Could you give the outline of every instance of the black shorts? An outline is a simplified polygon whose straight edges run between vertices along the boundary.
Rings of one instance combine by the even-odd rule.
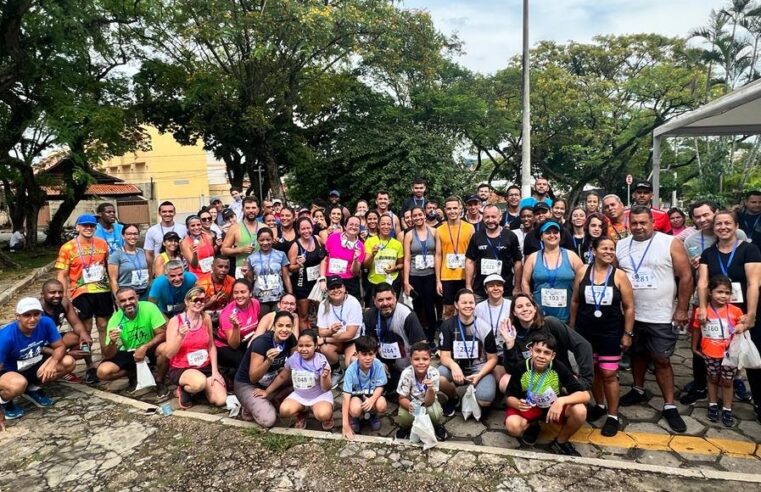
[[[171,383],[175,385],[179,385],[180,378],[185,371],[193,369],[199,371],[208,377],[210,377],[212,373],[212,369],[210,364],[206,366],[199,368],[182,368],[170,367],[170,368],[167,374],[167,380]]]
[[[84,321],[91,319],[93,316],[97,318],[109,318],[114,312],[114,304],[111,292],[104,292],[102,293],[90,293],[82,294],[74,299],[72,303],[77,311],[80,319]]]
[[[632,349],[634,353],[649,353],[650,355],[660,359],[668,359],[674,352],[678,337],[671,323],[650,323],[635,321],[634,326],[634,338],[632,342]]]
[[[465,280],[449,280],[447,281],[442,281],[442,296],[444,305],[453,305],[455,301],[455,295],[460,289],[465,288]]]
[[[27,381],[28,385],[40,385],[42,384],[37,375],[38,371],[42,365],[50,357],[44,354],[42,360],[31,366],[21,371],[15,370],[17,371],[0,370],[0,376],[10,372],[15,372],[19,374],[24,377]]]
[[[120,370],[124,370],[128,372],[134,372],[136,369],[136,363],[134,359],[134,352],[121,350],[112,358],[106,359],[102,362],[109,362],[115,364]],[[147,351],[146,357],[150,366],[155,366],[157,359],[155,351],[155,347],[153,347]]]

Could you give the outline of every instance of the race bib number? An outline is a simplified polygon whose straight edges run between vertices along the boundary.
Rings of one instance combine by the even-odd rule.
[[[447,268],[452,269],[460,269],[464,268],[465,264],[465,255],[457,254],[446,254],[446,264]]]
[[[641,268],[637,273],[632,272],[630,278],[632,285],[633,290],[651,289],[657,289],[657,284],[655,280],[655,276],[651,269]]]
[[[138,270],[133,270],[131,273],[131,286],[142,286],[146,284],[148,279],[148,269],[140,269]]]
[[[547,389],[543,394],[533,396],[532,400],[535,405],[541,408],[548,408],[557,400],[557,396],[553,389]]]
[[[744,303],[744,298],[742,288],[740,282],[732,282],[732,293],[730,303]]]
[[[612,304],[613,292],[613,287],[597,286],[585,286],[585,300],[587,304],[594,305],[598,302],[602,305],[608,306]],[[602,296],[602,300],[600,301],[601,296]]]
[[[380,354],[381,358],[388,359],[399,359],[402,357],[400,348],[397,341],[394,343],[381,343],[380,348]]]
[[[208,258],[200,259],[199,262],[199,267],[203,273],[206,273],[211,272],[214,259],[214,257],[206,257]]]
[[[105,274],[105,270],[103,265],[91,265],[91,266],[82,270],[83,280],[85,284],[93,283],[97,283],[103,280]]]
[[[188,353],[187,356],[187,361],[190,366],[196,367],[200,367],[204,365],[208,359],[208,351],[205,349],[201,349],[196,351]]]
[[[316,378],[314,373],[310,371],[296,370],[291,373],[293,388],[299,390],[306,390],[311,388],[315,386],[316,382]]]
[[[311,267],[306,267],[306,271],[307,281],[311,282],[317,280],[320,276],[320,266],[319,264]]]
[[[726,338],[722,324],[720,323],[718,319],[708,319],[705,324],[702,325],[701,330],[701,334],[703,338],[717,340],[722,340]]]
[[[530,359],[532,355],[532,354],[530,350],[526,350],[521,352],[524,359]]]
[[[261,275],[257,276],[256,280],[257,286],[260,291],[271,291],[276,290],[280,287],[281,281],[280,275],[274,274],[267,275]]]
[[[338,258],[330,258],[328,266],[328,272],[332,274],[345,274],[347,271],[348,263],[346,260]]]
[[[374,270],[375,274],[380,275],[386,275],[387,273],[386,268],[391,268],[395,264],[395,260],[375,260],[374,265]]]
[[[454,341],[453,346],[453,355],[455,359],[474,359],[478,358],[478,341]]]
[[[566,289],[542,288],[541,291],[541,303],[543,307],[560,308],[565,308],[567,305],[567,298],[568,294]]]
[[[41,353],[37,355],[30,358],[17,361],[17,370],[22,371],[27,369],[33,366],[41,361],[43,357]]]
[[[434,255],[415,255],[415,269],[420,270],[434,268],[435,263],[434,262]]]
[[[481,259],[481,274],[484,275],[497,274],[501,274],[502,270],[502,260],[486,259]]]

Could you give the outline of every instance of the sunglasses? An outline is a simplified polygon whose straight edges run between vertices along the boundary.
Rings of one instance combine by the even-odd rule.
[[[197,298],[193,298],[192,301],[195,304],[202,304],[206,302],[206,298],[204,297],[195,297]]]
[[[211,222],[212,220],[212,218],[210,217],[202,217],[200,220],[203,222]]]

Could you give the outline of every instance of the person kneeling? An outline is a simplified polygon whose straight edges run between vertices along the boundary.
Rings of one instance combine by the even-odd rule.
[[[12,402],[14,398],[22,395],[39,407],[49,407],[54,403],[37,385],[54,381],[73,371],[76,362],[70,355],[66,355],[66,348],[53,321],[46,317],[40,317],[43,310],[39,299],[28,297],[20,300],[16,308],[16,320],[0,330],[0,430],[5,430],[5,419],[10,420],[20,418],[24,413],[23,409]],[[45,357],[42,351],[47,343],[54,351],[49,358]]]
[[[405,439],[409,438],[416,410],[421,407],[425,407],[427,413],[431,420],[438,440],[443,441],[448,438],[448,434],[441,422],[443,418],[443,410],[436,397],[439,390],[441,377],[438,370],[431,366],[431,348],[426,340],[413,344],[410,350],[411,365],[401,373],[397,390],[399,401],[399,428],[396,434],[396,439]]]
[[[568,439],[584,424],[586,417],[586,404],[590,399],[589,394],[577,380],[571,371],[559,361],[555,361],[555,338],[548,334],[539,333],[533,337],[530,346],[531,358],[511,368],[511,378],[508,387],[508,393],[505,426],[508,434],[521,439],[524,444],[533,444],[538,436],[540,419],[559,424],[561,428],[559,433],[551,445],[551,449],[558,454],[581,456]],[[515,340],[513,335],[506,339],[506,344],[511,347]],[[560,396],[561,388],[565,388],[568,396]]]
[[[385,413],[388,404],[383,396],[384,388],[388,381],[383,363],[376,358],[379,346],[376,339],[366,336],[361,336],[354,342],[359,357],[350,364],[345,373],[343,385],[343,395],[342,416],[343,436],[348,439],[352,439],[355,433],[359,433],[361,424],[361,416],[370,421],[371,430],[378,431],[382,427],[379,415]]]

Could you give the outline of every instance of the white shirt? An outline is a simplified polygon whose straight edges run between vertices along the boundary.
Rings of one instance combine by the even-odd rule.
[[[498,349],[500,353],[504,345],[504,341],[499,330],[499,326],[502,320],[509,318],[511,307],[511,299],[503,299],[502,306],[493,306],[489,304],[489,300],[487,299],[475,305],[475,316],[480,320],[487,322],[492,327],[492,331],[495,337]]]
[[[323,329],[327,329],[334,323],[339,322],[344,326],[338,333],[345,331],[346,326],[357,326],[358,329],[353,339],[358,338],[362,332],[363,320],[363,313],[362,308],[358,300],[351,295],[348,295],[342,305],[338,306],[329,303],[321,302],[318,309],[317,324],[318,328]]]
[[[243,211],[242,200],[240,201],[236,201],[234,200],[228,207],[235,212],[238,222],[242,221],[243,215]]]
[[[176,232],[179,236],[181,241],[187,234],[187,230],[185,226],[176,222],[175,222],[173,226],[165,227],[160,223],[151,226],[147,231],[145,236],[144,249],[147,251],[153,251],[155,255],[158,255],[162,246],[164,235],[169,232]]]

